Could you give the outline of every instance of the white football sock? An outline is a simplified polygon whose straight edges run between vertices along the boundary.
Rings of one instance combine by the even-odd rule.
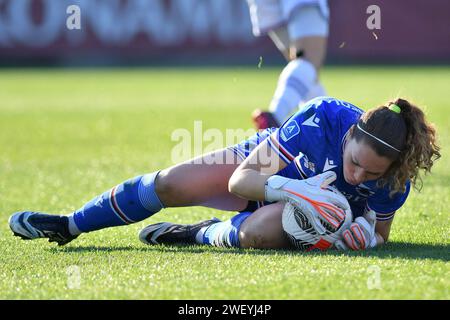
[[[320,82],[316,82],[316,84],[312,87],[311,88],[306,97],[304,102],[306,102],[317,97],[324,96],[326,96],[327,95],[325,89],[321,83]]]
[[[66,217],[68,217],[68,225],[70,234],[74,236],[82,233],[78,228],[74,220],[74,218],[73,214]]]
[[[299,58],[288,63],[280,75],[276,90],[270,105],[269,109],[273,114],[278,123],[283,123],[287,118],[298,106],[300,102],[305,100],[310,90],[316,83],[317,73],[313,64],[306,60]]]
[[[205,232],[209,227],[210,226],[208,226],[201,228],[197,233],[195,238],[196,242],[196,243],[201,244],[203,244],[203,236]]]

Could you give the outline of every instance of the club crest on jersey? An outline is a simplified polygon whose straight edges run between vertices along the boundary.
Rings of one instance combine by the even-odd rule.
[[[281,129],[280,134],[280,136],[284,142],[286,142],[294,137],[300,133],[300,128],[299,126],[295,120],[291,120],[285,127]]]
[[[310,170],[314,173],[316,172],[315,163],[311,162],[305,154],[302,158],[303,163],[304,167]]]

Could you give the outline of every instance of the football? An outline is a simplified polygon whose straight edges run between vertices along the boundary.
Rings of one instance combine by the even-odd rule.
[[[322,235],[318,234],[313,227],[307,216],[302,212],[300,208],[288,202],[287,202],[283,210],[282,217],[282,225],[285,233],[293,245],[300,250],[309,251],[316,249],[323,251],[332,247],[335,241],[340,239],[343,231],[347,229],[352,224],[352,213],[350,209],[345,210],[345,218],[337,228],[332,227],[331,225],[321,220],[321,223],[327,232]],[[336,188],[328,188],[342,197],[342,200],[348,203],[344,195],[342,195]]]

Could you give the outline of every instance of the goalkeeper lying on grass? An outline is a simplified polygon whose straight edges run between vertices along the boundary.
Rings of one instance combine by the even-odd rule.
[[[15,213],[8,221],[14,234],[25,239],[47,238],[61,245],[68,243],[83,233],[141,221],[168,207],[201,206],[240,212],[227,221],[209,220],[191,225],[183,225],[164,222],[148,226],[139,233],[140,240],[148,244],[207,244],[219,246],[250,248],[287,248],[290,244],[283,231],[281,217],[285,201],[301,205],[313,225],[318,226],[322,220],[332,226],[339,225],[344,217],[334,211],[320,213],[306,199],[320,198],[324,201],[339,207],[346,206],[335,193],[322,188],[331,183],[348,199],[354,219],[353,225],[343,233],[342,249],[362,250],[380,245],[387,241],[395,213],[405,202],[412,184],[419,179],[419,169],[430,171],[434,161],[440,156],[433,126],[426,121],[423,112],[402,98],[365,112],[350,103],[328,97],[323,97],[309,101],[280,128],[269,128],[234,146],[208,154],[163,170],[132,178],[98,196],[70,215],[51,215],[28,211]],[[376,220],[368,221],[365,217],[368,212],[376,214]]]

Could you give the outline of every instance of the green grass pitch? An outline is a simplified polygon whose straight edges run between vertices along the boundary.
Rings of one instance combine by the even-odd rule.
[[[241,250],[199,246],[185,247],[145,246],[138,241],[137,233],[146,224],[162,221],[189,223],[216,216],[224,220],[234,214],[200,207],[168,209],[138,224],[86,234],[64,247],[58,247],[43,240],[21,241],[12,235],[7,224],[8,215],[16,211],[29,209],[55,213],[69,213],[93,197],[127,178],[172,165],[170,154],[175,144],[170,135],[177,128],[193,129],[194,120],[202,120],[204,129],[251,128],[250,113],[254,108],[267,106],[275,87],[280,68],[250,68],[206,69],[61,70],[0,70],[0,299],[343,299],[449,299],[450,275],[449,256],[450,179],[448,146],[450,142],[450,67],[326,67],[321,76],[330,95],[350,101],[366,109],[398,95],[407,97],[425,107],[429,119],[437,125],[443,157],[436,165],[432,175],[425,177],[422,193],[412,192],[406,204],[396,216],[388,246],[368,252],[348,253],[306,253],[287,251]]]

